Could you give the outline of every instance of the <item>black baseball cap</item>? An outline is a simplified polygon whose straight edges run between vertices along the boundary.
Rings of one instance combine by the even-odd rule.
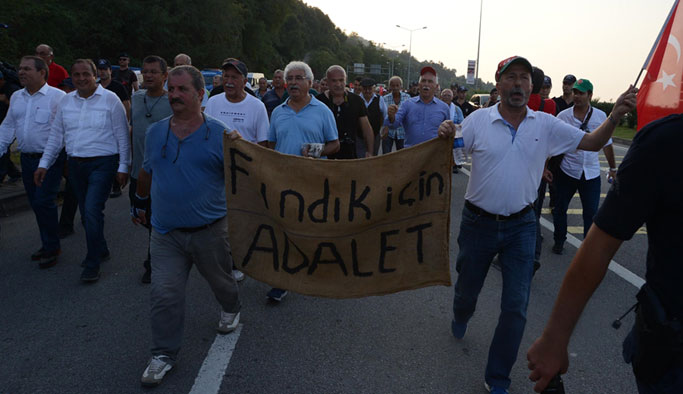
[[[361,85],[363,87],[369,87],[375,85],[375,80],[371,78],[364,78],[363,80],[362,78]]]
[[[550,77],[546,75],[544,76],[543,87],[551,87],[552,85],[552,81]]]
[[[574,75],[570,74],[567,74],[563,79],[563,84],[574,84],[577,80],[577,79]]]
[[[248,72],[246,65],[243,62],[233,58],[224,59],[221,69],[225,70],[226,68],[231,67],[235,68],[238,72],[240,72],[246,79]]]
[[[96,65],[97,69],[110,69],[111,67],[111,66],[110,62],[106,59],[98,59]]]

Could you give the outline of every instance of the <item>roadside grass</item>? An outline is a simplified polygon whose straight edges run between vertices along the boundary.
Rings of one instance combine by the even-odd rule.
[[[625,126],[617,126],[613,134],[614,138],[615,137],[631,140],[632,140],[634,136],[636,131],[634,128],[630,128]]]

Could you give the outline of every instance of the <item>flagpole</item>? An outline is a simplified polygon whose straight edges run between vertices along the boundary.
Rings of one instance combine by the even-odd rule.
[[[642,74],[647,68],[649,62],[654,52],[671,17],[679,2],[679,0],[675,0],[673,5],[654,43],[641,69],[633,86],[636,87],[639,81]]]

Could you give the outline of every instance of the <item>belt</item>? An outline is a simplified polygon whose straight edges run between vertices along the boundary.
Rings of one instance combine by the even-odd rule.
[[[83,157],[69,156],[69,159],[72,159],[78,162],[89,162],[104,158],[108,158],[114,156],[118,157],[120,155],[116,154],[115,155],[99,156],[87,157]]]
[[[528,205],[520,211],[507,216],[503,215],[494,214],[486,211],[479,207],[466,200],[465,205],[469,210],[478,215],[486,217],[492,218],[498,221],[505,221],[515,219],[520,217],[525,214],[532,209],[532,204]]]
[[[44,153],[30,153],[22,152],[21,155],[26,157],[35,159],[36,158],[41,158],[43,154]]]
[[[186,227],[176,228],[175,230],[186,233],[192,233],[200,231],[206,229],[210,227],[224,218],[226,217],[224,216],[222,217],[217,219],[207,224],[195,227]]]

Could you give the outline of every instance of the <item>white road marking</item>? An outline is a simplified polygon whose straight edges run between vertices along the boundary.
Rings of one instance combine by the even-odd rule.
[[[646,281],[613,260],[612,259],[609,265],[609,270],[637,288],[640,288]],[[578,249],[581,245],[581,241],[572,235],[567,233],[567,242]],[[551,231],[554,231],[554,225],[545,218],[541,217],[540,220],[541,225]],[[470,177],[470,171],[464,168],[460,171]]]
[[[235,331],[229,334],[223,335],[217,334],[215,339],[202,365],[191,389],[190,394],[208,394],[217,393],[220,389],[223,379],[242,329],[242,324],[239,324]]]

